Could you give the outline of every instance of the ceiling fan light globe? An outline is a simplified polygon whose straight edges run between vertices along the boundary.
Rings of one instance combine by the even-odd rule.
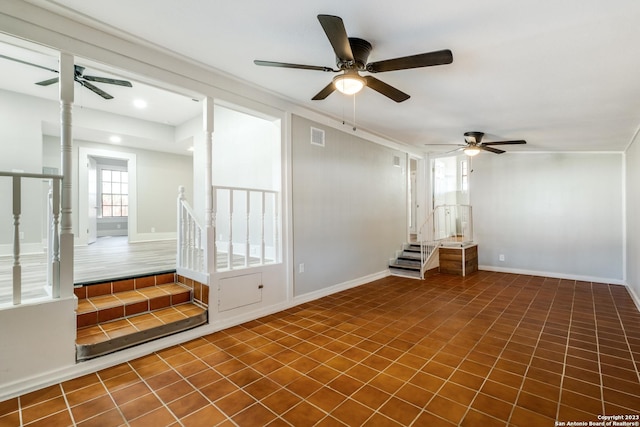
[[[337,76],[334,80],[334,84],[337,90],[342,93],[348,95],[352,95],[357,93],[362,90],[365,85],[364,79],[357,75],[344,74],[344,75]]]
[[[481,150],[479,148],[475,147],[468,147],[463,150],[464,154],[471,157],[475,156],[480,153]]]

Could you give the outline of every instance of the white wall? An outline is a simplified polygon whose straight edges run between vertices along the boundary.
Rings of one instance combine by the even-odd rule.
[[[73,231],[76,237],[80,236],[78,229],[78,173],[77,169],[78,151],[79,146],[99,149],[135,153],[138,157],[138,233],[142,235],[138,240],[154,239],[151,229],[155,227],[155,233],[176,233],[176,213],[175,202],[178,192],[178,185],[185,185],[187,194],[191,194],[193,168],[191,157],[187,151],[184,156],[86,141],[75,139],[73,143],[74,182]],[[17,169],[33,173],[42,173],[43,166],[60,168],[60,142],[57,136],[43,135],[45,124],[59,121],[59,103],[13,92],[0,90],[0,148],[2,152],[0,159],[0,170],[7,171]],[[174,127],[84,108],[74,112],[73,119],[74,126],[86,128],[97,128],[119,134],[161,140],[174,139]],[[42,196],[42,184],[39,179],[24,182],[22,206],[21,229],[24,233],[22,253],[41,249],[44,208]],[[9,247],[12,241],[12,223],[10,196],[10,179],[0,177],[0,252],[9,253]],[[167,188],[175,189],[168,193]]]
[[[522,153],[510,153],[499,155],[485,153],[473,159],[471,179],[471,203],[473,207],[475,240],[479,243],[479,264],[485,268],[509,271],[529,272],[533,274],[580,278],[584,280],[623,283],[623,169],[622,154],[598,153],[550,153],[544,154]],[[499,261],[499,254],[505,255],[505,262]]]
[[[635,139],[625,153],[626,189],[626,256],[626,282],[633,294],[640,310],[640,202],[640,139],[637,134]]]
[[[295,295],[299,296],[387,270],[389,260],[407,239],[407,177],[405,168],[392,165],[394,155],[406,158],[403,153],[367,141],[354,134],[328,128],[294,115],[292,122],[293,239]],[[310,126],[326,130],[325,147],[310,144]],[[300,264],[304,264],[304,272],[300,272]]]
[[[59,115],[59,106],[33,97],[27,97],[8,91],[0,90],[0,161],[0,171],[7,171],[18,170],[30,173],[42,173],[42,138],[41,123],[42,117],[50,117],[55,120]],[[44,209],[42,194],[42,184],[40,180],[31,179],[23,180],[21,230],[24,234],[24,238],[21,242],[23,252],[29,252],[42,247],[42,225],[41,216]],[[8,247],[12,243],[13,229],[13,223],[11,197],[11,178],[0,178],[0,253],[11,253]]]

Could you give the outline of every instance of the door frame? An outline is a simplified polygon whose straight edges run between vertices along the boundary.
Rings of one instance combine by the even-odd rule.
[[[129,199],[128,222],[128,242],[135,241],[137,234],[137,175],[136,154],[109,150],[84,147],[79,147],[78,166],[78,230],[76,243],[80,245],[88,245],[88,239],[89,222],[88,213],[89,206],[88,169],[89,157],[99,157],[126,160],[129,177]]]

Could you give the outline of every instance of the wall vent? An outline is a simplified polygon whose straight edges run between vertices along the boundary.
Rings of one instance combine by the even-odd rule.
[[[323,147],[325,146],[325,131],[317,128],[311,127],[311,144]]]
[[[400,167],[401,167],[401,160],[400,156],[394,155],[393,158],[393,166]]]

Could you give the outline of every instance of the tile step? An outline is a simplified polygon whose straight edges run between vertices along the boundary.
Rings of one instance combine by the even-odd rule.
[[[176,283],[169,283],[144,287],[136,289],[79,299],[77,311],[77,327],[82,328],[127,317],[192,301],[192,289],[184,285]]]
[[[179,332],[207,323],[207,310],[196,304],[188,302],[185,303],[99,324],[78,328],[76,342],[76,357],[78,361],[86,360]]]

